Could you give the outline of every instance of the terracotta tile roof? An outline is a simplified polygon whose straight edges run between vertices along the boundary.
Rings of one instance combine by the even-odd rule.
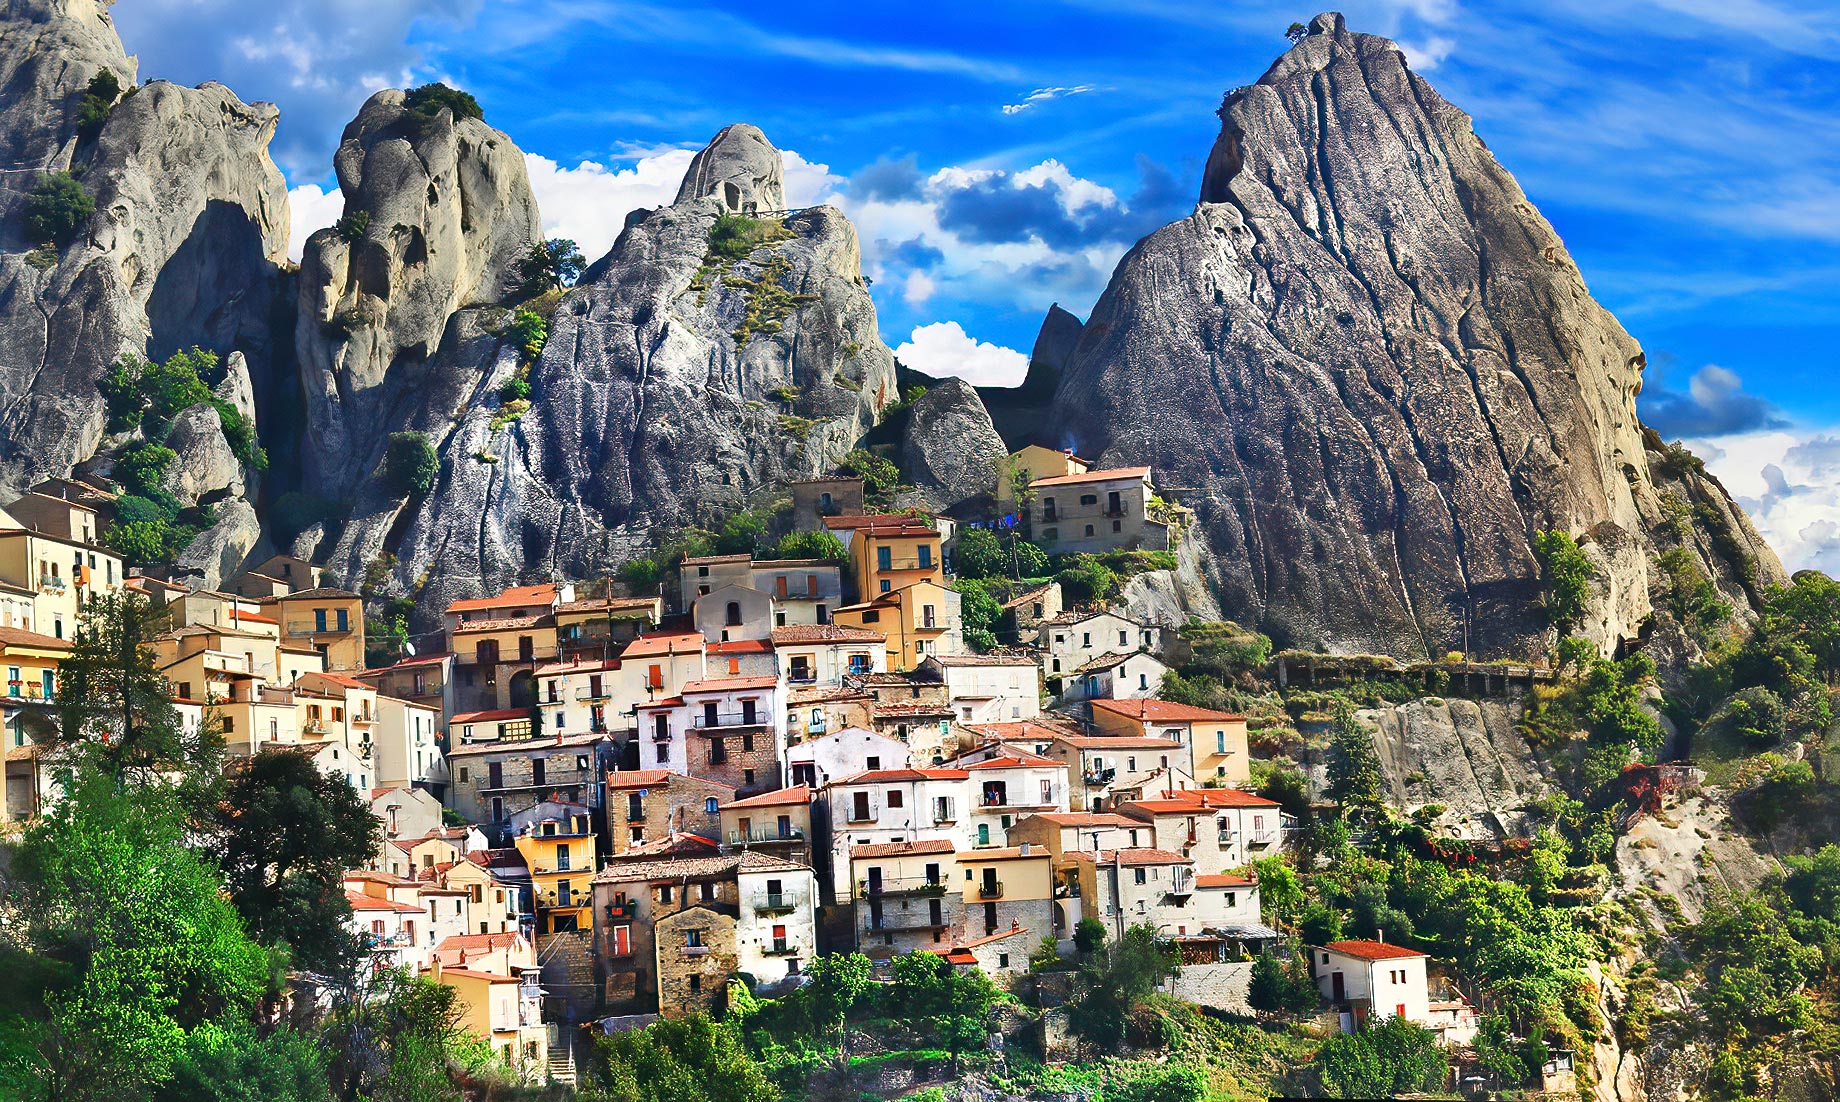
[[[458,600],[450,603],[445,611],[451,613],[480,610],[502,607],[512,607],[536,603],[549,604],[555,600],[558,589],[555,583],[543,583],[534,585],[508,588],[491,597]]]
[[[1156,699],[1134,699],[1130,700],[1093,700],[1092,707],[1147,722],[1172,722],[1245,720],[1245,715],[1222,712]]]
[[[557,676],[575,673],[587,673],[613,671],[620,669],[620,663],[616,660],[602,660],[596,659],[551,663],[535,669],[535,676],[540,677]]]
[[[1033,767],[1067,768],[1066,763],[1058,760],[1018,752],[1002,755],[964,766],[969,771]]]
[[[1190,859],[1169,851],[1152,848],[1125,848],[1116,850],[1100,851],[1099,860],[1103,863],[1109,863],[1115,860],[1118,864],[1127,867],[1162,865],[1185,865],[1193,863]]]
[[[1321,947],[1326,950],[1359,959],[1372,960],[1426,958],[1428,954],[1393,944],[1369,940],[1345,940],[1327,943]]]
[[[67,641],[18,628],[8,627],[0,627],[0,645],[31,647],[69,651],[72,645]]]
[[[1151,474],[1151,468],[1146,466],[1098,470],[1092,470],[1079,474],[1062,475],[1030,481],[1030,489],[1104,481],[1127,479],[1148,479]]]
[[[707,644],[707,653],[714,655],[753,654],[764,654],[772,652],[774,644],[768,640],[735,640]]]
[[[960,863],[972,863],[984,861],[996,861],[1020,859],[1046,859],[1052,856],[1047,847],[1030,845],[1026,854],[1021,846],[973,849],[959,853]]]
[[[500,709],[455,714],[451,721],[455,723],[480,722],[494,722],[498,721],[530,718],[529,709]]]
[[[1141,827],[1141,822],[1115,813],[1075,812],[1042,812],[1030,817],[1041,819],[1063,827],[1111,827],[1124,828]]]
[[[560,603],[554,610],[557,614],[568,614],[586,612],[612,612],[617,613],[655,610],[662,603],[658,597],[644,597],[614,598],[610,597],[582,599]]]
[[[372,896],[348,892],[344,893],[353,911],[391,911],[399,913],[424,913],[421,907]]]
[[[823,643],[862,643],[885,642],[886,634],[866,629],[833,624],[796,625],[774,628],[771,634],[772,643],[776,646]]]
[[[1011,609],[1030,602],[1035,598],[1049,591],[1055,583],[1048,583],[1022,592],[1001,603],[1001,607],[1005,609]]]
[[[1140,809],[1150,815],[1196,813],[1225,808],[1278,808],[1278,803],[1253,794],[1234,789],[1194,789],[1177,792],[1165,792],[1158,796],[1151,796],[1125,804],[1123,810],[1129,813],[1134,809]]]
[[[792,787],[736,800],[720,805],[720,810],[743,809],[762,807],[802,805],[809,804],[811,797],[810,785],[801,784]]]
[[[685,700],[680,696],[671,696],[653,700],[634,703],[637,710],[650,710],[679,707],[683,706]]]
[[[621,655],[621,659],[663,656],[698,652],[704,649],[704,637],[698,632],[679,632],[681,633],[642,635],[631,641]]]
[[[1075,749],[1104,751],[1133,749],[1140,750],[1183,750],[1183,744],[1175,740],[1134,736],[1089,736],[1056,733],[1050,736],[1054,741],[1064,743]]]
[[[611,790],[623,790],[655,787],[661,785],[669,786],[673,781],[686,781],[727,790],[731,793],[735,791],[735,787],[718,781],[692,777],[665,769],[643,769],[628,771],[620,771],[607,774],[607,788]]]
[[[451,656],[446,652],[438,654],[407,658],[386,667],[378,667],[357,672],[357,676],[373,675],[396,669],[441,662]]]
[[[681,689],[682,695],[702,694],[749,690],[769,689],[778,685],[778,678],[769,676],[756,676],[721,679],[707,679],[688,682]]]
[[[359,594],[334,587],[321,586],[263,599],[259,603],[264,604],[279,603],[303,599],[335,599],[362,600]]]
[[[921,523],[919,519],[907,514],[868,514],[825,517],[824,522],[826,527],[833,530],[884,527],[901,524]]]
[[[905,701],[874,705],[872,713],[875,718],[924,717],[950,717],[955,714],[951,706],[944,703],[930,703],[914,701]]]
[[[326,671],[310,671],[306,676],[319,677],[347,688],[353,688],[363,690],[373,690],[374,687],[360,680],[348,675]]]
[[[1078,729],[1064,723],[1035,720],[1024,720],[967,725],[968,730],[995,741],[1048,740],[1069,737],[1079,737]]]
[[[852,859],[953,853],[955,849],[954,843],[948,839],[924,839],[857,845],[852,847],[850,853]]]
[[[1224,873],[1220,874],[1204,874],[1196,877],[1196,883],[1199,888],[1209,889],[1247,887],[1256,885],[1256,880],[1251,877]]]
[[[456,635],[518,629],[539,626],[552,619],[550,613],[545,613],[517,617],[467,621],[459,624],[452,631]]]
[[[904,769],[887,769],[867,771],[833,782],[837,785],[879,783],[901,783],[928,780],[967,780],[970,774],[962,769],[922,769],[908,768]]]
[[[871,694],[843,688],[814,687],[788,690],[788,705],[794,705],[849,701],[873,702],[874,698]]]
[[[521,939],[521,935],[513,931],[479,934],[452,934],[442,939],[436,946],[437,951],[453,949],[492,949],[515,944]]]
[[[1111,652],[1101,655],[1072,671],[1075,676],[1114,668],[1139,655],[1143,652],[1132,651],[1130,652]],[[1160,661],[1149,655],[1143,655],[1154,661]]]
[[[495,740],[483,740],[455,745],[447,753],[448,757],[493,753],[529,752],[561,748],[572,748],[594,745],[607,739],[604,733],[589,732],[560,738],[549,737],[529,739]]]
[[[1027,665],[1038,666],[1040,662],[1034,653],[1001,653],[946,655],[929,655],[927,660],[943,667],[985,667]]]

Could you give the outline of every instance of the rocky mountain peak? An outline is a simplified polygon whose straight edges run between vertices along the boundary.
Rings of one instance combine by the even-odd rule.
[[[783,157],[759,128],[748,124],[732,124],[722,129],[694,158],[676,196],[675,203],[711,197],[719,198],[725,209],[734,212],[775,211],[785,209],[783,189]]]
[[[1663,516],[1693,508],[1706,527],[1681,541],[1735,602],[1748,606],[1758,583],[1782,576],[1774,556],[1711,483],[1663,485],[1635,411],[1643,358],[1638,345],[1591,296],[1562,242],[1474,132],[1470,119],[1409,69],[1399,47],[1384,38],[1348,32],[1339,16],[1326,15],[1256,83],[1227,95],[1196,213],[1145,238],[1123,259],[1070,355],[1048,422],[1071,439],[1047,440],[1113,464],[1147,463],[1195,509],[1209,575],[1228,613],[1297,646],[1428,656],[1465,648],[1494,657],[1535,654],[1546,627],[1532,537],[1551,528],[1575,535],[1600,568],[1596,605],[1585,631],[1605,647],[1644,631],[1656,607],[1654,553],[1678,541]]]

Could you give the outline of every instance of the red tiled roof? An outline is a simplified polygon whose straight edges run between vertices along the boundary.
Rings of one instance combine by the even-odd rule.
[[[71,650],[71,644],[67,641],[18,628],[4,627],[0,629],[0,644],[24,646],[63,650]]]
[[[412,905],[372,896],[349,892],[345,893],[349,904],[354,911],[393,911],[399,913],[424,913],[422,908]]]
[[[231,610],[231,620],[238,622],[249,622],[267,624],[279,624],[277,619],[257,614],[237,611],[233,606]]]
[[[584,673],[601,672],[620,669],[620,663],[616,660],[594,659],[552,663],[537,668],[534,676],[541,677],[553,676],[579,672]]]
[[[467,621],[456,626],[453,631],[455,635],[497,631],[539,626],[550,617],[548,613],[527,616]]]
[[[1149,750],[1182,750],[1184,745],[1180,741],[1150,737],[1128,736],[1088,736],[1063,733],[1054,733],[1047,736],[1054,741],[1064,743],[1076,749],[1105,751],[1130,749]]]
[[[951,853],[955,850],[953,842],[947,839],[924,839],[859,845],[852,847],[850,853],[851,859]]]
[[[1024,753],[1016,752],[992,758],[965,766],[969,770],[997,769],[1027,767],[1050,767],[1066,769],[1066,763],[1061,761]]]
[[[557,588],[554,582],[534,585],[508,588],[495,596],[454,601],[447,606],[446,611],[452,613],[531,604],[536,603],[549,604],[555,600]]]
[[[746,654],[759,654],[770,653],[773,649],[773,643],[768,640],[736,640],[713,643],[706,646],[707,653],[715,655]]]
[[[1256,886],[1256,880],[1251,877],[1223,873],[1221,874],[1204,874],[1196,877],[1197,886],[1203,888],[1226,888]]]
[[[722,810],[777,806],[802,805],[810,803],[811,794],[810,787],[804,783],[788,788],[760,794],[719,805]]]
[[[1100,470],[1092,470],[1084,473],[1056,476],[1031,481],[1030,486],[1033,489],[1090,482],[1135,478],[1140,479],[1149,478],[1152,469],[1146,466]]]
[[[521,935],[515,932],[508,932],[477,934],[455,934],[446,936],[436,946],[437,951],[449,949],[491,949],[506,945],[515,944]]]
[[[1151,796],[1127,804],[1126,808],[1140,808],[1155,814],[1174,814],[1198,812],[1232,807],[1249,808],[1275,808],[1279,806],[1275,801],[1236,789],[1191,789],[1174,792],[1166,791],[1157,796]]]
[[[635,708],[639,710],[650,710],[664,708],[681,707],[684,703],[682,696],[672,696],[649,701],[635,702]]]
[[[1244,720],[1245,715],[1222,712],[1155,699],[1133,699],[1129,700],[1093,700],[1092,707],[1148,722],[1179,722],[1217,720]]]
[[[1152,848],[1126,848],[1113,851],[1117,863],[1127,867],[1186,864],[1191,863],[1190,859],[1169,851]],[[1109,859],[1104,852],[1099,856],[1102,861]]]
[[[484,981],[493,984],[517,984],[522,982],[519,976],[508,976],[455,967],[442,967],[438,978],[455,977]]]
[[[927,780],[967,780],[970,773],[961,769],[909,769],[885,769],[868,771],[834,782],[839,785],[866,783],[894,783]]]
[[[1033,816],[1063,827],[1070,826],[1109,826],[1129,829],[1141,825],[1137,821],[1116,813],[1074,812],[1042,812]]]
[[[692,653],[703,649],[704,639],[699,632],[645,635],[635,638],[621,654],[621,659]]]
[[[1325,944],[1322,949],[1359,959],[1370,960],[1425,958],[1428,954],[1393,944],[1369,940],[1344,940]]]
[[[530,709],[499,709],[455,714],[452,718],[452,723],[483,722],[492,722],[504,720],[530,719]]]
[[[681,689],[683,695],[714,693],[733,691],[767,689],[775,687],[778,683],[777,677],[769,676],[757,676],[721,679],[707,679],[688,682]]]

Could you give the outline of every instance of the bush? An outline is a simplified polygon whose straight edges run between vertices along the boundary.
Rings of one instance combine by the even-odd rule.
[[[104,535],[103,542],[130,565],[142,565],[159,562],[165,557],[168,539],[169,525],[164,519],[151,521],[115,522]]]
[[[120,81],[111,70],[104,68],[91,78],[79,103],[77,119],[79,135],[87,139],[93,138],[98,134],[121,93]]]
[[[848,553],[841,541],[830,531],[794,531],[783,536],[764,557],[777,560],[792,559],[814,559],[828,562],[841,563],[847,561]]]
[[[961,614],[962,634],[965,641],[974,648],[981,651],[993,649],[998,645],[994,630],[1002,615],[1002,606],[989,592],[983,582],[961,578],[955,581],[953,586],[961,595]]]
[[[424,434],[412,432],[399,432],[391,435],[386,452],[384,467],[384,476],[387,484],[398,496],[413,497],[426,493],[433,485],[439,469],[439,460],[432,445]]]
[[[1786,734],[1787,710],[1779,696],[1768,688],[1753,687],[1740,690],[1727,701],[1724,711],[1729,730],[1746,743],[1754,747],[1768,747],[1780,742]]]
[[[25,224],[32,241],[60,245],[67,244],[77,230],[88,222],[95,210],[94,200],[86,188],[68,172],[56,172],[41,177],[30,193],[24,208]]]
[[[444,109],[450,112],[456,122],[466,118],[483,119],[483,112],[475,97],[468,93],[439,82],[434,82],[409,89],[406,94],[404,104],[406,110],[426,118],[434,118]]]
[[[518,308],[505,334],[517,345],[521,364],[528,365],[535,362],[541,355],[547,341],[547,323],[541,315],[526,308]]]
[[[787,231],[782,224],[731,213],[718,214],[709,232],[707,239],[709,255],[717,260],[731,262],[743,260],[756,249],[788,235]]]
[[[334,227],[336,235],[346,243],[354,244],[363,240],[366,235],[370,220],[369,212],[362,210],[345,213]]]
[[[1543,580],[1547,590],[1547,605],[1549,617],[1561,636],[1571,634],[1583,621],[1588,609],[1589,588],[1595,572],[1588,558],[1570,534],[1560,531],[1548,531],[1535,535],[1533,549],[1542,569]]]
[[[499,389],[498,393],[502,402],[527,401],[531,393],[531,388],[527,380],[520,378],[513,378],[506,381]]]
[[[174,451],[166,447],[141,443],[128,449],[117,461],[114,472],[121,483],[133,494],[158,500],[162,475],[177,457]]]
[[[1440,1088],[1448,1072],[1448,1062],[1432,1032],[1402,1017],[1389,1016],[1380,1024],[1353,1034],[1336,1036],[1323,1045],[1312,1064],[1312,1073],[1330,1097],[1385,1097]]]
[[[552,289],[571,287],[576,283],[586,266],[586,260],[572,239],[554,238],[531,246],[514,266],[517,297],[529,299]]]
[[[1095,556],[1085,553],[1070,557],[1067,564],[1055,577],[1061,585],[1064,600],[1070,606],[1104,602],[1117,593],[1121,584],[1118,575]]]
[[[883,501],[896,490],[900,483],[900,471],[896,464],[886,458],[866,449],[858,448],[845,455],[838,465],[838,471],[842,474],[862,479],[866,499]]]

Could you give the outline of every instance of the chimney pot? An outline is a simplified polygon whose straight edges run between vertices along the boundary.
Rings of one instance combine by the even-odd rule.
[[[1377,941],[1383,945],[1385,942],[1385,932],[1383,928],[1377,930]]]

